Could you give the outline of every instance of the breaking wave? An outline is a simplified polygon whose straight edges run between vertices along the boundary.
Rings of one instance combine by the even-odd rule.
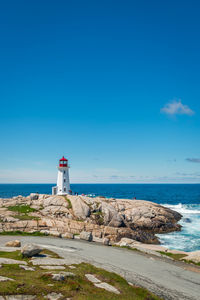
[[[166,207],[167,207],[180,213],[181,214],[200,214],[200,204],[184,204],[180,203],[176,205],[166,204],[162,205]]]
[[[167,207],[178,212],[183,216],[179,223],[182,227],[182,229],[180,232],[176,232],[165,234],[159,234],[158,236],[161,242],[161,245],[165,246],[170,249],[175,249],[185,251],[195,251],[200,250],[200,204],[184,204],[180,203],[175,205],[164,204],[163,206]]]

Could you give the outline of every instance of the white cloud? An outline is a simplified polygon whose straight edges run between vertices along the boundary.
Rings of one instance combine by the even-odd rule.
[[[182,104],[181,100],[174,100],[174,101],[167,103],[161,110],[161,112],[170,115],[186,115],[191,116],[195,113],[194,112],[189,106]]]

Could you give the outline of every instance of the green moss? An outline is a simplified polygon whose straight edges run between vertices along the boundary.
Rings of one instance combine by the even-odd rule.
[[[28,205],[17,205],[15,206],[10,206],[7,208],[8,210],[20,213],[24,213],[26,214],[31,212],[35,212],[37,210],[33,208]]]

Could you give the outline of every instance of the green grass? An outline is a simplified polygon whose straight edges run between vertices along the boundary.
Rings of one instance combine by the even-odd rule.
[[[37,217],[28,215],[28,214],[36,211],[37,210],[33,208],[28,205],[18,205],[14,206],[9,206],[8,209],[9,210],[17,213],[17,215],[13,216],[15,218],[21,220],[38,220],[41,218]]]
[[[19,260],[24,260],[22,261],[26,260],[23,258],[20,250],[18,250],[16,251],[10,252],[0,251],[0,257],[12,259]]]
[[[175,260],[179,260],[187,255],[183,254],[176,254],[168,252],[158,251],[160,254],[173,258]]]
[[[20,231],[16,230],[18,231],[6,231],[0,232],[0,235],[9,235],[13,236],[17,235],[26,236],[45,236],[45,234],[38,231],[36,232],[31,233],[29,232],[24,232]]]
[[[18,205],[14,206],[10,206],[9,205],[8,210],[15,212],[27,214],[27,213],[34,212],[37,210],[33,208],[32,208],[28,205]]]
[[[65,271],[69,271],[74,273],[76,277],[69,277],[64,281],[60,282],[52,280],[51,273],[58,273],[58,270],[50,271],[40,269],[39,266],[34,266],[35,271],[26,271],[20,268],[17,264],[11,265],[3,265],[0,271],[0,276],[5,276],[16,280],[12,282],[0,282],[0,295],[14,295],[18,294],[25,295],[36,295],[38,299],[45,299],[45,295],[54,292],[63,294],[63,299],[72,298],[75,300],[108,300],[116,300],[120,299],[127,300],[157,300],[161,299],[142,288],[129,285],[125,279],[118,275],[93,266],[85,263],[81,263],[71,270],[67,265]],[[89,273],[93,274],[102,281],[112,285],[120,291],[120,295],[117,295],[96,287],[84,276]],[[19,254],[18,251],[6,254],[1,252],[0,256],[5,255],[10,258],[19,259]],[[29,265],[29,259],[26,260]],[[49,286],[50,283],[53,286]]]
[[[22,255],[20,250],[17,250],[12,252],[0,251],[0,257],[13,259],[18,260],[29,261],[29,258],[24,258]],[[40,252],[41,255],[46,255],[51,257],[52,258],[61,258],[58,254],[48,249],[45,249]]]
[[[70,200],[66,197],[65,198],[68,203],[68,207],[66,208],[71,209],[72,209],[72,205]]]
[[[198,263],[195,262],[191,260],[187,260],[183,259],[182,261],[184,261],[186,263],[193,264],[199,266],[200,266],[200,262]]]
[[[187,256],[188,255],[182,254],[176,254],[168,252],[157,251],[163,255],[165,255],[174,259],[175,260],[181,261],[186,263],[189,264],[193,264],[199,266],[200,266],[200,263],[197,263],[191,260],[181,259],[183,258]]]

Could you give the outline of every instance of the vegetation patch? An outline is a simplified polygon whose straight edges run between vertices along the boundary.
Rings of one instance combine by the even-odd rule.
[[[72,205],[70,200],[66,197],[65,198],[68,203],[68,207],[66,208],[71,209],[72,209]]]
[[[167,252],[157,251],[163,255],[173,258],[175,260],[181,261],[186,263],[193,264],[199,266],[200,266],[200,263],[197,263],[191,260],[182,259],[188,255],[184,254],[176,254],[169,252]]]
[[[41,254],[44,255],[50,256],[52,258],[61,258],[58,254],[48,249],[45,249],[41,251],[40,254],[41,256]]]
[[[63,281],[53,281],[51,274],[57,272],[58,274],[59,270],[51,271],[43,270],[38,266],[34,266],[35,271],[27,271],[21,268],[17,264],[11,265],[3,265],[0,271],[0,276],[3,276],[14,279],[14,281],[0,282],[0,295],[36,295],[38,299],[45,299],[46,295],[53,292],[63,294],[63,299],[70,298],[81,300],[91,300],[95,299],[104,300],[106,299],[111,300],[117,300],[119,299],[128,300],[132,299],[137,300],[157,300],[161,299],[142,288],[129,285],[125,279],[118,275],[93,266],[85,263],[80,263],[73,271],[76,277],[68,277]],[[104,282],[106,282],[119,290],[120,294],[118,295],[96,287],[95,288],[94,284],[87,280],[85,274],[93,274],[98,278]],[[14,253],[8,253],[13,257],[11,258],[18,256],[17,251]],[[67,265],[65,271],[73,272]],[[27,258],[26,260],[29,266],[29,261]]]
[[[33,208],[28,205],[17,205],[15,206],[9,206],[8,209],[9,210],[17,213],[17,215],[13,216],[15,218],[21,220],[39,220],[40,218],[36,216],[32,216],[28,214],[34,212],[37,210]]]
[[[186,263],[193,264],[199,266],[200,266],[200,262],[198,263],[195,262],[191,260],[187,260],[183,259],[182,261],[184,261]]]
[[[32,232],[26,232],[20,231],[16,230],[18,231],[6,231],[0,232],[0,235],[9,235],[13,236],[17,235],[26,236],[45,236],[45,234],[38,231],[34,232],[30,233]]]
[[[175,260],[179,260],[187,255],[183,254],[176,254],[168,252],[158,251],[160,254],[173,258]]]
[[[0,251],[0,257],[12,259],[17,260],[24,260],[22,261],[27,260],[23,258],[20,250],[18,250],[16,251],[10,252]]]
[[[41,218],[33,216],[32,216],[25,214],[19,214],[15,216],[13,216],[13,217],[20,220],[38,220]]]
[[[17,205],[15,206],[10,206],[9,205],[8,210],[20,213],[22,213],[26,214],[31,212],[35,212],[37,210],[33,208],[28,205]]]

